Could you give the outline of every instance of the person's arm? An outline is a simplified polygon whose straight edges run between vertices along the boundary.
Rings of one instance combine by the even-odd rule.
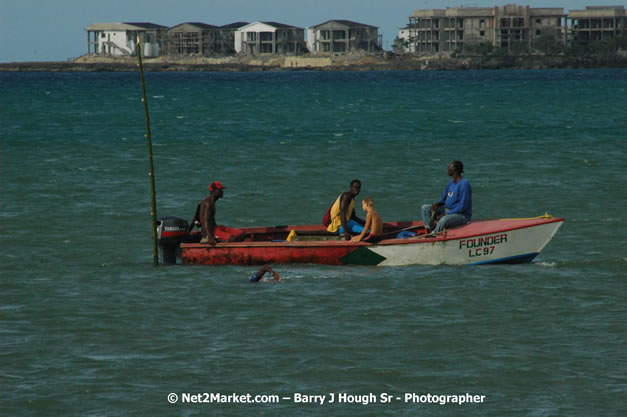
[[[279,281],[281,280],[281,277],[278,272],[277,272],[273,270],[272,273],[274,280],[278,282]]]
[[[346,213],[348,209],[350,202],[350,197],[346,195],[349,193],[343,193],[340,202],[340,211],[339,215],[344,232],[344,236],[345,240],[351,240],[351,234],[348,229],[347,222],[346,217],[347,219]]]
[[[263,277],[266,272],[272,273],[272,269],[267,265],[265,265],[260,269],[258,270],[257,275],[260,275],[258,276]]]
[[[436,212],[437,208],[445,205],[446,200],[450,184],[450,181],[449,183],[443,192],[440,199],[436,202],[432,203],[432,218],[435,218],[435,220],[439,220],[440,219],[447,214],[445,213],[436,214]]]
[[[192,219],[189,226],[188,233],[191,233],[192,230],[195,226],[198,221],[199,226],[201,222],[200,213],[200,204],[198,204],[193,218]]]
[[[432,203],[432,210],[434,211],[439,207],[444,205],[446,200],[447,195],[449,186],[447,185],[441,196],[440,200],[437,201]]]
[[[264,265],[257,273],[261,280],[265,273],[270,273],[276,281],[280,281],[281,279],[280,275],[269,266],[268,265]]]
[[[351,219],[355,220],[357,222],[362,225],[366,224],[365,223],[365,221],[357,216],[355,211],[354,208],[351,215]]]
[[[371,212],[368,212],[366,218],[364,229],[362,231],[359,235],[352,238],[352,241],[357,242],[361,241],[368,233],[369,229],[371,228],[372,222],[372,216]]]

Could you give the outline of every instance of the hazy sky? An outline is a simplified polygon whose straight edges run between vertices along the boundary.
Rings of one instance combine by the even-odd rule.
[[[221,25],[239,21],[274,21],[304,28],[333,19],[346,19],[379,27],[379,33],[383,35],[383,49],[390,50],[400,28],[406,25],[413,10],[452,7],[484,7],[501,6],[514,1],[474,0],[466,2],[448,0],[228,0],[0,0],[0,62],[29,61],[63,61],[76,58],[87,52],[87,33],[85,28],[93,23],[132,22],[148,22],[169,26],[185,22],[201,22],[216,25]],[[586,5],[622,4],[620,1],[604,0],[534,0],[527,2],[517,2],[518,5],[529,5],[533,7],[562,7],[564,11],[584,9]]]

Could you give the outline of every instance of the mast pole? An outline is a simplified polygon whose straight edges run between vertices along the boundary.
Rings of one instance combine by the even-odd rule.
[[[138,64],[143,94],[142,101],[144,105],[146,128],[146,133],[145,137],[147,141],[149,162],[149,174],[151,186],[151,206],[152,228],[153,252],[153,259],[155,267],[159,265],[157,246],[157,218],[156,201],[155,180],[153,158],[150,122],[147,99],[142,60],[142,56],[140,39],[138,37],[137,42],[137,48]]]

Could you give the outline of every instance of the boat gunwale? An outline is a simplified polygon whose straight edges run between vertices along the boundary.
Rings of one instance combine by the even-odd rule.
[[[318,247],[336,247],[349,246],[354,247],[365,246],[369,247],[376,246],[390,246],[439,242],[453,241],[461,239],[465,239],[523,229],[553,223],[566,221],[564,217],[553,217],[549,218],[525,219],[495,219],[479,220],[468,224],[476,224],[482,222],[513,221],[528,221],[523,224],[510,226],[506,228],[484,233],[478,232],[460,235],[450,231],[446,235],[441,235],[427,238],[423,235],[407,238],[400,239],[396,238],[382,240],[376,243],[364,242],[355,242],[343,240],[280,241],[238,242],[219,242],[214,246],[203,243],[181,243],[181,249],[200,249],[225,248],[239,249],[265,247],[271,248],[290,247],[288,248],[307,247],[311,248]],[[258,229],[265,229],[263,227],[256,228],[242,228],[243,230]],[[312,228],[317,225],[302,225],[306,227]],[[282,228],[299,227],[297,226],[280,226]],[[529,220],[537,220],[532,223],[528,223]],[[272,227],[266,227],[266,229],[275,229]]]

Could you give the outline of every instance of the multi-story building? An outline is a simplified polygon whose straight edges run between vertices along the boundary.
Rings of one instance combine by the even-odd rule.
[[[394,43],[393,48],[395,52],[404,53],[416,53],[416,46],[415,42],[410,41],[410,27],[404,27],[399,30],[399,33]]]
[[[143,45],[143,55],[147,57],[154,57],[162,55],[175,56],[197,55],[201,56],[224,55],[230,55],[235,54],[235,31],[239,28],[248,24],[248,22],[237,22],[221,26],[217,26],[198,22],[185,22],[169,28],[165,26],[149,23],[95,23],[86,28],[88,35],[88,54],[95,54],[117,56],[123,56],[136,55],[136,44],[138,37]]]
[[[315,54],[344,54],[358,51],[371,52],[382,49],[381,48],[377,27],[347,20],[330,20],[318,25],[308,28],[307,44],[310,51]]]
[[[304,37],[304,29],[297,27],[280,23],[272,22],[254,22],[239,28],[235,32],[234,41],[235,52],[254,55],[259,54],[293,55],[307,52]]]
[[[565,22],[565,15],[562,8],[532,8],[528,6],[518,6],[514,4],[509,4],[501,7],[483,8],[456,8],[421,10],[415,10],[409,20],[409,25],[404,29],[408,31],[406,47],[419,53],[424,52],[429,53],[462,51],[465,45],[476,44],[489,44],[495,47],[510,49],[520,44],[531,46],[532,42],[541,37],[549,37],[559,41],[563,40],[563,32],[562,27]]]
[[[235,31],[239,28],[248,24],[247,22],[237,22],[222,26],[217,26],[204,23],[192,22],[187,22],[172,27],[168,29],[166,35],[163,39],[162,55],[175,56],[196,55],[203,56],[230,55],[235,53]]]
[[[249,24],[249,22],[237,22],[225,25],[219,27],[216,33],[215,48],[216,54],[227,55],[235,54],[235,32],[240,28]]]
[[[583,10],[577,10],[569,11],[568,16],[572,33],[571,34],[571,39],[576,42],[586,43],[592,41],[602,40],[610,37],[627,36],[627,11],[624,6],[588,6]]]
[[[144,56],[151,57],[159,56],[161,52],[162,39],[166,32],[167,27],[161,25],[150,23],[95,23],[86,28],[88,37],[88,54],[98,54],[116,56],[125,56],[137,54],[136,46],[138,38],[145,49],[141,52]]]
[[[167,30],[166,35],[163,40],[163,49],[162,54],[170,56],[191,55],[210,56],[214,54],[216,34],[218,27],[213,25],[196,22],[186,22],[172,27]]]

